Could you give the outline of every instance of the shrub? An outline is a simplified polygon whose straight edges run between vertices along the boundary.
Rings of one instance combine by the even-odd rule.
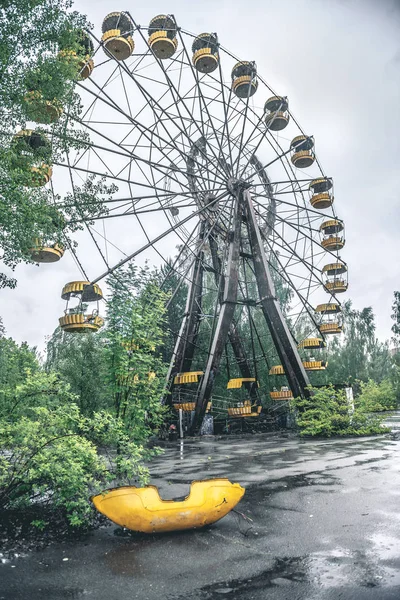
[[[141,444],[134,441],[121,420],[104,411],[94,413],[91,418],[82,415],[68,386],[55,375],[41,371],[33,375],[28,372],[25,384],[16,387],[14,400],[3,408],[3,413],[0,419],[0,509],[5,510],[25,507],[37,503],[43,504],[62,512],[71,526],[80,526],[89,523],[94,512],[89,500],[89,495],[100,491],[116,481],[129,484],[134,479],[146,484],[149,471],[141,464],[154,453]],[[107,448],[109,454],[100,452],[101,448]]]
[[[296,414],[296,420],[301,436],[320,436],[324,437],[354,435],[367,435],[383,433],[390,430],[381,426],[383,418],[369,414],[359,407],[353,409],[348,400],[344,390],[336,390],[331,386],[319,388],[310,388],[313,394],[307,399],[295,398],[292,405]]]
[[[395,390],[392,384],[389,380],[385,380],[378,384],[370,378],[367,382],[359,382],[360,386],[360,393],[356,400],[356,406],[366,412],[375,412],[395,409],[397,404]]]

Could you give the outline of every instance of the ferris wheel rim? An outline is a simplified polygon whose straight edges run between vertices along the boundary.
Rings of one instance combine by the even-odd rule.
[[[288,160],[286,159],[289,168],[292,174],[293,178],[287,180],[291,182],[293,188],[296,186],[299,188],[295,191],[293,190],[295,201],[297,206],[299,206],[297,202],[297,194],[301,193],[300,194],[304,205],[306,215],[310,209],[306,205],[306,200],[304,192],[299,184],[298,187],[298,179],[292,166]],[[267,89],[271,91],[271,93],[275,93],[269,84],[267,84],[265,80],[262,79],[261,75],[257,74],[258,79],[264,84]],[[179,35],[181,35],[181,33],[195,37],[195,35],[188,31],[181,28],[178,29]],[[237,58],[225,48],[221,46],[219,46],[222,51],[236,60]],[[290,115],[293,120],[296,124],[297,128],[304,134],[302,129],[293,116],[293,114],[290,110]],[[324,173],[317,157],[316,161],[322,177],[325,177]],[[165,212],[165,207],[161,206],[158,210]],[[221,85],[226,87],[228,90],[228,86],[221,80]],[[140,31],[142,30],[141,26],[137,26],[137,30]],[[273,137],[271,132],[267,131],[266,133]],[[97,281],[103,277],[103,276],[93,280]],[[282,155],[277,158],[282,161]],[[117,69],[119,67],[121,70],[121,65],[117,65]],[[144,250],[140,250],[137,254],[141,253]],[[334,207],[332,211],[335,217]],[[323,216],[322,212],[317,214]],[[100,44],[96,50],[96,53],[99,48]],[[138,216],[134,213],[131,213],[136,216]],[[183,43],[183,47],[186,48]],[[107,59],[107,63],[110,59]],[[220,63],[218,67],[221,67]],[[277,143],[276,139],[274,143]],[[128,185],[132,185],[129,182]],[[150,184],[149,187],[153,187]],[[110,60],[115,60],[114,58]],[[310,181],[309,179],[305,181]],[[139,223],[141,221],[138,219]],[[199,82],[196,83],[199,85]],[[267,135],[264,137],[268,137]],[[336,254],[332,252],[332,254]],[[154,185],[153,188],[154,190]],[[326,215],[329,216],[331,215]]]

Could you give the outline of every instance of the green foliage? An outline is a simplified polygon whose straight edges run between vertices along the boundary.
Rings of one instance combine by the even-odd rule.
[[[165,334],[165,302],[168,296],[157,286],[157,275],[149,271],[148,267],[140,269],[133,264],[126,269],[118,272],[118,276],[111,276],[107,282],[111,291],[107,306],[107,326],[104,333],[105,343],[105,357],[109,390],[112,397],[116,417],[121,419],[134,434],[135,439],[141,440],[149,435],[151,427],[157,427],[162,421],[163,409],[159,402],[163,392],[166,366],[162,358],[161,351]]]
[[[371,379],[366,382],[360,382],[360,393],[356,400],[356,406],[366,412],[372,412],[390,410],[396,409],[397,405],[396,398],[396,392],[390,380],[387,380],[377,383]]]
[[[13,401],[3,406],[0,421],[0,509],[23,508],[34,502],[51,505],[52,509],[63,511],[71,526],[79,526],[88,522],[93,515],[93,510],[88,500],[89,494],[100,491],[115,481],[129,483],[134,479],[145,483],[148,478],[148,470],[142,466],[142,461],[153,454],[142,444],[133,439],[121,420],[105,411],[95,411],[91,417],[84,417],[76,403],[77,397],[70,392],[69,386],[53,373],[47,373],[41,370],[33,374],[27,372],[25,381],[15,387]],[[100,452],[99,448],[107,448],[108,453]]]
[[[46,370],[41,367],[33,350],[0,336],[0,509],[23,508],[33,503],[47,504],[66,517],[71,527],[89,523],[94,513],[88,496],[110,486],[135,482],[146,483],[149,470],[142,463],[157,452],[146,447],[149,436],[162,421],[163,411],[160,401],[163,392],[166,368],[162,358],[166,294],[160,291],[155,276],[148,268],[141,269],[131,266],[109,281],[111,295],[108,304],[108,323],[104,334],[97,336],[76,336],[56,331],[49,343]],[[37,526],[44,527],[45,523],[38,519]]]
[[[91,144],[86,136],[74,126],[81,111],[80,99],[75,90],[77,75],[77,61],[65,60],[59,52],[65,49],[73,51],[79,59],[86,52],[82,45],[82,30],[90,27],[84,16],[69,10],[73,2],[61,0],[21,0],[17,2],[3,2],[0,8],[0,244],[2,250],[1,260],[6,267],[13,271],[19,262],[31,262],[30,250],[33,240],[40,239],[45,246],[56,243],[71,244],[70,234],[80,228],[83,218],[89,222],[92,216],[97,216],[105,212],[102,202],[103,196],[114,193],[116,186],[106,186],[103,180],[88,179],[81,188],[76,188],[62,199],[46,187],[30,187],[32,179],[31,166],[65,162],[65,155],[72,149],[86,148]],[[27,127],[40,133],[47,142],[43,147],[30,151],[23,139],[13,137],[17,131],[27,129],[26,121],[42,119],[36,115],[41,111],[29,99],[32,91],[44,101],[51,101],[61,110],[61,117],[53,124],[50,131],[35,122]],[[17,281],[8,273],[0,273],[0,287],[15,287]]]
[[[395,290],[394,295],[394,300],[392,306],[392,313],[391,317],[394,322],[391,329],[393,334],[393,340],[396,344],[400,344],[400,292]]]
[[[381,343],[375,336],[375,319],[371,306],[360,310],[353,309],[351,301],[347,301],[342,305],[344,333],[330,341],[327,349],[328,367],[326,374],[328,381],[336,384],[351,383],[357,380],[365,381],[372,379],[379,382],[390,377],[392,363],[387,343]]]
[[[39,370],[39,363],[37,358],[35,349],[29,348],[25,342],[19,345],[12,339],[0,336],[0,415],[3,414],[8,406],[16,401],[16,390],[26,379],[27,372],[33,374]]]
[[[309,398],[304,399],[298,398],[294,399],[292,405],[295,411],[297,424],[300,430],[300,436],[320,436],[324,437],[339,436],[359,436],[385,433],[390,430],[381,426],[383,418],[366,412],[362,406],[356,406],[354,410],[347,398],[344,390],[336,390],[331,386],[319,388],[311,388],[312,394]]]
[[[80,409],[83,414],[91,417],[95,411],[101,408],[111,408],[107,386],[105,385],[106,373],[104,342],[102,335],[85,334],[77,335],[66,333],[57,327],[47,344],[47,358],[45,367],[48,372],[54,371],[60,374],[61,378],[70,385],[71,392],[77,396]]]
[[[92,419],[83,417],[75,403],[64,403],[50,408],[42,406],[26,408],[25,413],[16,420],[0,422],[1,453],[0,464],[0,507],[4,509],[28,506],[33,500],[40,500],[47,504],[51,503],[53,509],[60,509],[66,514],[70,524],[76,527],[83,524],[92,516],[92,508],[88,501],[89,491],[98,492],[115,480],[138,478],[146,482],[147,474],[141,463],[147,453],[143,447],[129,440],[120,423],[108,414],[99,412],[94,414]],[[112,462],[98,452],[97,448],[99,443],[118,444],[120,452]]]

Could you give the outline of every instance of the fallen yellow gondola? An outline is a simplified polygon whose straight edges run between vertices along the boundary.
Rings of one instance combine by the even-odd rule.
[[[234,508],[244,495],[245,491],[238,483],[232,483],[225,478],[192,482],[189,495],[182,501],[166,500],[161,499],[156,486],[148,486],[140,489],[134,486],[124,486],[108,490],[91,498],[97,510],[106,516],[116,524],[134,531],[146,533],[155,533],[189,529],[196,529],[218,521]]]

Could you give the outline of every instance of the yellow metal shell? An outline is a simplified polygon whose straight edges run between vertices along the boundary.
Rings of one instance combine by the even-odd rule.
[[[331,322],[333,323],[320,323],[319,328],[320,332],[326,335],[331,334],[340,334],[342,331],[342,326],[340,325],[336,322]]]
[[[82,80],[87,79],[91,74],[94,68],[94,61],[90,57],[90,55],[81,56],[81,55],[78,56],[76,52],[72,50],[61,50],[56,57],[63,62],[75,64],[77,69],[79,79]]]
[[[219,520],[232,510],[244,495],[245,491],[238,483],[232,483],[226,478],[192,482],[189,495],[182,501],[162,500],[156,486],[148,486],[144,488],[137,488],[133,486],[125,486],[106,491],[91,498],[97,510],[106,516],[115,523],[130,530],[148,533],[153,533],[200,528]]]
[[[288,125],[289,121],[289,114],[284,112],[276,111],[277,112],[272,112],[266,115],[265,121],[267,128],[273,131],[279,131],[283,129]]]
[[[345,264],[341,263],[332,263],[325,265],[322,270],[322,272],[328,274],[328,275],[341,274],[347,272],[347,267]]]
[[[270,394],[271,399],[276,400],[288,400],[293,398],[293,395],[291,390],[286,390],[288,391],[271,391]]]
[[[273,96],[268,99],[265,103],[264,108],[265,111],[269,111],[273,112],[278,111],[286,112],[288,109],[288,102],[286,98],[279,96]]]
[[[51,100],[53,101],[44,100],[40,91],[29,91],[24,97],[26,112],[27,117],[38,123],[45,124],[55,123],[60,117],[63,112],[63,109],[60,103],[57,99]]]
[[[64,248],[58,244],[48,247],[41,245],[40,240],[35,240],[34,244],[30,250],[31,257],[33,261],[40,263],[51,263],[56,262],[60,260],[64,254]]]
[[[333,303],[326,303],[324,304],[320,304],[315,308],[315,312],[318,313],[332,314],[336,314],[341,312],[341,308],[339,304]]]
[[[228,389],[238,389],[242,387],[243,383],[250,382],[256,382],[256,378],[236,378],[228,381],[227,388]]]
[[[121,31],[118,29],[113,29],[107,31],[103,34],[102,39],[104,46],[108,53],[112,55],[116,60],[121,61],[125,60],[130,57],[134,50],[135,45],[133,40],[131,36],[126,36],[128,37],[121,36]]]
[[[290,145],[291,149],[295,151],[307,150],[311,150],[314,146],[314,142],[312,138],[303,134],[302,134],[293,138]]]
[[[324,283],[324,288],[327,292],[334,293],[342,293],[346,291],[348,287],[348,285],[346,281],[340,279],[336,279],[333,281],[329,281]]]
[[[30,170],[32,177],[31,181],[27,185],[27,187],[41,187],[47,184],[50,180],[52,176],[53,172],[52,167],[43,163],[40,167],[31,167]]]
[[[298,344],[298,348],[309,349],[317,349],[322,348],[326,346],[326,344],[323,339],[319,338],[308,338],[303,340]]]
[[[86,287],[91,285],[89,281],[75,281],[67,283],[62,290],[61,298],[65,300],[69,300],[72,295],[77,295],[82,294]],[[89,302],[99,300],[103,298],[102,289],[96,284],[92,284],[92,291],[90,296],[85,298],[85,301]]]
[[[168,32],[164,30],[160,30],[155,32],[150,35],[148,42],[150,47],[152,51],[156,57],[162,60],[171,58],[175,52],[178,46],[178,42],[176,38],[170,39],[168,36]]]
[[[233,417],[242,417],[246,418],[253,417],[257,417],[260,415],[262,408],[261,406],[255,406],[257,405],[252,406],[248,405],[249,406],[237,407],[230,407],[227,409],[228,413],[228,416]]]
[[[334,199],[334,198],[329,192],[326,192],[322,193],[316,194],[311,197],[310,202],[313,207],[317,209],[324,209],[329,207],[333,205]]]
[[[236,95],[240,98],[247,98],[252,96],[256,91],[258,87],[258,82],[255,78],[250,75],[244,75],[233,80],[233,90]]]
[[[330,220],[323,222],[320,226],[320,231],[322,231],[328,233],[337,233],[343,230],[344,227],[342,222],[336,219],[330,219]]]
[[[201,48],[194,52],[192,59],[193,64],[196,69],[197,70],[202,73],[210,73],[214,71],[218,66],[219,61],[219,57],[218,53],[213,53],[211,48]]]
[[[97,316],[94,317],[90,314],[86,315],[82,313],[75,314],[71,314],[65,315],[59,319],[59,324],[62,329],[67,332],[82,333],[94,331],[98,331],[103,325],[104,321],[101,317]]]
[[[174,403],[173,406],[175,410],[179,410],[180,409],[184,411],[185,412],[189,412],[194,411],[196,407],[196,403],[194,402],[183,402],[181,403]],[[209,402],[207,404],[206,412],[208,412],[211,410],[212,404],[213,403]]]
[[[309,185],[309,189],[311,190],[318,195],[321,193],[327,192],[332,188],[333,184],[331,179],[325,178],[319,178],[312,180]]]
[[[342,237],[335,236],[331,236],[327,238],[326,238],[321,241],[321,245],[327,250],[338,250],[343,248],[345,244],[345,239]]]
[[[313,152],[309,150],[303,150],[296,152],[291,156],[291,160],[294,165],[298,168],[306,168],[312,165],[315,160],[315,156]]]
[[[79,79],[84,80],[88,78],[91,74],[93,72],[94,66],[94,61],[88,56],[84,59],[80,61],[79,61],[78,65],[79,71]]]
[[[310,371],[325,370],[328,365],[328,363],[324,361],[303,361],[303,365],[305,369],[305,370]]]
[[[202,371],[197,371],[193,372],[188,372],[180,373],[174,377],[174,384],[180,384],[197,383],[199,379],[199,377],[203,375],[205,373]]]
[[[277,366],[272,366],[270,370],[269,371],[269,375],[282,375],[284,374],[284,370],[282,365],[275,365]]]

